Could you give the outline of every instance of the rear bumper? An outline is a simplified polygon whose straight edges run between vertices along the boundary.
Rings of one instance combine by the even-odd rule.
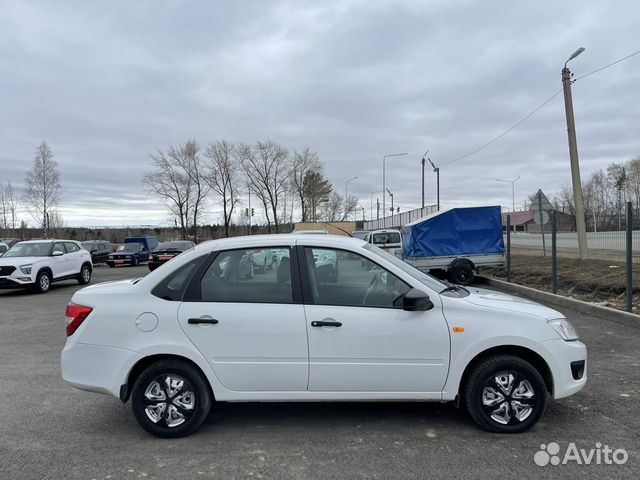
[[[568,342],[561,339],[556,339],[543,342],[536,345],[536,350],[540,352],[546,361],[551,371],[553,378],[553,399],[565,398],[578,392],[585,386],[587,379],[587,350],[585,345],[579,341],[572,341]],[[574,378],[578,373],[582,373],[578,378]],[[582,368],[575,368],[579,366]]]
[[[126,382],[130,370],[143,356],[137,352],[120,348],[67,342],[61,354],[61,362],[62,378],[68,383],[77,389],[107,394],[119,397],[121,385]]]

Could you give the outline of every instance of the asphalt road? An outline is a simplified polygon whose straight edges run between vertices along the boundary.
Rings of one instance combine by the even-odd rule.
[[[74,281],[56,285],[45,296],[22,291],[0,291],[0,479],[217,478],[221,479],[244,478],[554,478],[640,478],[640,329],[567,311],[563,311],[577,327],[589,349],[589,383],[581,393],[560,401],[551,401],[542,420],[529,432],[517,435],[495,435],[479,430],[465,412],[447,404],[407,403],[325,403],[293,404],[281,403],[219,404],[196,434],[176,441],[152,438],[137,426],[129,407],[114,398],[75,390],[61,381],[59,355],[65,341],[64,307],[78,286]],[[625,465],[579,465],[537,466],[533,460],[541,445],[558,442],[563,456],[570,441],[584,449],[595,448],[597,442],[628,451],[628,459]],[[145,275],[146,266],[117,269],[96,268],[93,282]]]

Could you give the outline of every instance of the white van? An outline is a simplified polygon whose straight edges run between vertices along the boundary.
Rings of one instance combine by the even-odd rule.
[[[392,253],[397,249],[402,249],[402,240],[400,231],[393,229],[380,229],[369,232],[365,237],[364,240],[388,252]]]

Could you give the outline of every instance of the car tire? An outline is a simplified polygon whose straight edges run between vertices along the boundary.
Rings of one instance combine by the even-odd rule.
[[[110,268],[114,268],[115,266],[115,264],[111,262],[107,262],[108,267]]]
[[[37,293],[47,293],[50,289],[52,281],[51,275],[47,270],[43,270],[38,273],[36,277],[36,281],[34,287]]]
[[[541,375],[531,364],[519,357],[511,355],[495,355],[483,360],[473,368],[464,385],[462,395],[469,414],[481,428],[490,432],[501,433],[518,433],[526,431],[536,423],[544,412],[547,400],[547,392],[545,382]]]
[[[142,428],[153,435],[164,438],[174,438],[187,436],[194,432],[206,418],[212,405],[212,395],[208,382],[201,372],[185,361],[168,359],[156,362],[143,371],[136,381],[132,390],[131,399],[133,413],[137,421]]]
[[[462,263],[454,263],[449,270],[448,274],[450,282],[460,285],[467,286],[472,284],[474,280],[474,274],[472,265],[467,262]]]
[[[78,276],[78,283],[81,285],[85,285],[90,283],[92,274],[91,268],[87,265],[83,265],[80,272]]]
[[[133,266],[138,266],[140,262],[138,258],[136,256],[133,261]]]

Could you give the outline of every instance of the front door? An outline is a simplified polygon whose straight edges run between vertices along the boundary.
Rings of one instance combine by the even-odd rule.
[[[439,305],[429,311],[415,312],[404,311],[400,306],[403,296],[411,287],[402,280],[366,258],[351,252],[306,246],[304,255],[309,278],[311,302],[305,297],[305,308],[309,339],[309,391],[361,392],[430,392],[438,399],[447,377],[450,346],[448,328]]]
[[[57,278],[65,276],[71,274],[72,262],[70,258],[65,249],[64,242],[55,242],[52,249],[51,254],[53,255],[51,263],[53,278]]]
[[[255,269],[253,249],[223,251],[219,253],[199,281],[200,289],[197,299],[183,302],[179,309],[179,322],[186,334],[210,364],[223,386],[232,391],[303,391],[307,389],[308,373],[308,351],[304,309],[299,291],[299,282],[292,282],[291,248],[287,247],[277,248],[270,247],[282,255],[278,267],[265,270]]]

